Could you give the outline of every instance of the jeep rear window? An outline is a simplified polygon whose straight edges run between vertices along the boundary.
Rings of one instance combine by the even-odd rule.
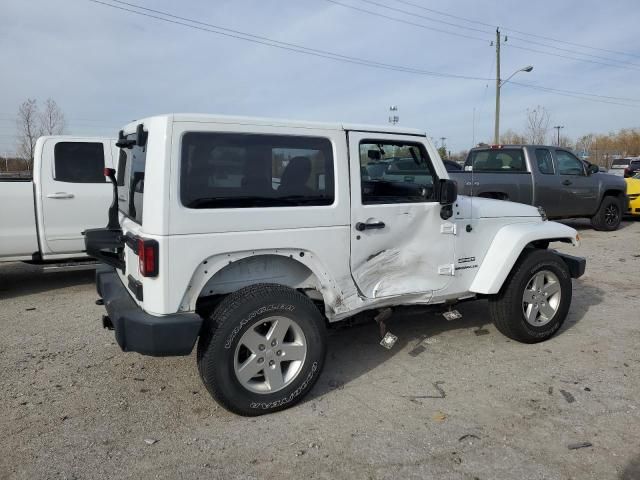
[[[524,157],[523,150],[519,148],[517,149],[502,149],[480,150],[471,151],[465,163],[465,170],[468,170],[468,167],[473,166],[473,171],[478,172],[501,172],[510,173],[527,171],[526,163]]]
[[[134,145],[133,147],[120,149],[117,171],[118,199],[119,210],[136,222],[142,224],[144,184],[144,179],[146,159],[146,146],[142,146]],[[135,139],[136,134],[132,134],[125,137],[129,140]]]
[[[334,182],[332,145],[328,138],[295,136],[201,132],[188,132],[183,135],[181,153],[180,199],[184,206],[195,209],[273,207],[331,205],[334,199]]]

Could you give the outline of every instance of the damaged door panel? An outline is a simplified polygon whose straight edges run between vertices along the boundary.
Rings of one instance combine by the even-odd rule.
[[[368,298],[375,299],[407,294],[424,294],[427,301],[434,290],[445,288],[451,281],[453,272],[441,273],[443,263],[453,264],[455,242],[449,237],[456,234],[455,226],[440,217],[441,206],[437,201],[436,186],[438,179],[425,146],[414,137],[399,135],[388,135],[378,138],[369,134],[349,132],[349,143],[352,185],[351,194],[351,269],[354,280],[362,295]]]

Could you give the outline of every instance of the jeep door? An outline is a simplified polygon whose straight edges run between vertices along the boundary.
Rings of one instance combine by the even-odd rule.
[[[349,141],[351,184],[351,272],[358,288],[365,297],[373,299],[410,294],[426,295],[426,301],[433,292],[445,288],[453,278],[454,237],[450,235],[453,224],[440,218],[441,207],[437,200],[438,175],[431,160],[438,155],[435,151],[429,152],[423,137],[362,132],[348,132]],[[442,167],[440,175],[447,176]]]

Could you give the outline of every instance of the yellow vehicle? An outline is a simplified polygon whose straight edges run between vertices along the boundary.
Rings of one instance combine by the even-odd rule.
[[[626,178],[625,180],[627,184],[627,195],[629,199],[629,204],[627,213],[636,216],[640,216],[640,173],[630,178]]]

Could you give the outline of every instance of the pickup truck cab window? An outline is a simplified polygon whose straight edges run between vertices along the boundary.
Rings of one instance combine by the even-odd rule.
[[[104,174],[105,161],[103,144],[96,142],[57,142],[54,148],[54,181],[73,183],[105,183],[106,181]]]
[[[360,142],[359,149],[362,192],[362,204],[399,203],[409,203],[435,201],[434,171],[424,146],[417,143],[393,142],[386,140],[371,140],[367,139]]]
[[[584,166],[582,162],[579,159],[569,152],[562,150],[556,150],[556,157],[558,165],[558,171],[560,175],[566,175],[583,176],[585,175]]]
[[[186,208],[198,209],[305,206],[331,205],[334,199],[333,162],[332,145],[328,138],[298,136],[201,132],[188,132],[183,135],[181,153],[180,199]]]
[[[539,172],[543,174],[553,175],[555,173],[553,163],[552,156],[550,150],[545,148],[539,148],[535,150],[536,160]]]
[[[498,149],[472,151],[468,159],[465,163],[465,167],[472,166],[473,171],[478,172],[526,172],[527,169],[522,148],[500,148]]]

